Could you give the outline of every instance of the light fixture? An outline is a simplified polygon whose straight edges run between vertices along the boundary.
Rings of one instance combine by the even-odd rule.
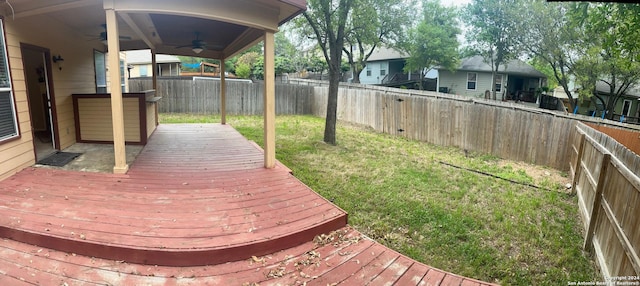
[[[65,60],[60,56],[62,55],[55,55],[52,57],[52,61],[58,65],[59,70],[62,70],[62,62]]]
[[[204,49],[200,46],[194,46],[192,49],[193,52],[197,54],[201,53]]]

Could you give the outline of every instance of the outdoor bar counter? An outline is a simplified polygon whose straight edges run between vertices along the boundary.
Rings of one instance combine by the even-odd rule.
[[[88,143],[113,143],[112,119],[110,94],[72,94],[74,111],[75,129],[77,142]],[[157,97],[154,90],[129,93],[123,93],[123,99],[125,138],[126,144],[136,144],[145,145],[148,139],[155,130],[158,122],[157,117],[157,105],[161,97]]]

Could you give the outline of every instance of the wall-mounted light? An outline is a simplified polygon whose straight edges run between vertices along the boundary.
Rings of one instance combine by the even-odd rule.
[[[55,55],[52,57],[52,61],[58,65],[59,70],[62,70],[62,64],[64,60],[61,56],[62,55]]]

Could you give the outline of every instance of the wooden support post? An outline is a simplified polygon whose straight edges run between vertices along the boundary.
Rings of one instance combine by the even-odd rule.
[[[155,91],[157,88],[157,73],[158,73],[156,57],[156,53],[154,49],[151,49],[152,71],[152,87]]]
[[[264,164],[265,168],[271,168],[275,167],[275,66],[274,62],[275,52],[275,47],[274,32],[266,31],[264,37],[264,120]]]
[[[119,37],[117,21],[117,16],[115,10],[107,8],[105,9],[107,30],[108,50],[108,63],[110,79],[111,106],[112,114],[113,138],[115,165],[112,172],[122,174],[128,172],[128,166],[126,160],[125,140],[124,129],[124,118],[122,92],[120,81],[121,77],[119,51]]]
[[[583,246],[584,249],[589,252],[592,250],[593,246],[592,242],[596,224],[600,211],[602,207],[601,204],[603,195],[602,195],[605,185],[605,180],[607,176],[607,171],[610,164],[611,158],[611,154],[605,153],[602,160],[600,171],[596,188],[596,192],[593,203],[592,208],[591,214],[589,218],[589,225],[587,229]]]
[[[220,58],[220,85],[221,83],[220,92],[220,97],[221,101],[220,104],[221,120],[221,124],[226,124],[226,87],[225,66],[225,61],[223,57],[221,60]]]
[[[156,53],[155,49],[151,49],[152,69],[153,70],[152,77],[152,86],[153,90],[157,93],[157,68]],[[158,108],[158,104],[156,101],[154,104],[155,119],[155,123],[157,127],[159,124]]]
[[[579,132],[580,136],[580,143],[576,160],[574,173],[571,193],[574,194],[577,192],[577,183],[579,178],[577,178],[581,175],[582,163],[581,165],[586,139],[585,134]]]

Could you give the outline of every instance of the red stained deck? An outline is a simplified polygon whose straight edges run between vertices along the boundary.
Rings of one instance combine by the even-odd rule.
[[[86,173],[30,167],[0,183],[0,237],[8,238],[0,242],[0,285],[88,285],[94,284],[123,285],[301,285],[330,285],[337,282],[346,285],[483,285],[485,283],[447,273],[416,262],[364,237],[356,231],[346,226],[347,214],[314,192],[290,174],[289,169],[279,163],[274,169],[263,169],[263,151],[228,125],[160,125],[126,175]]]

